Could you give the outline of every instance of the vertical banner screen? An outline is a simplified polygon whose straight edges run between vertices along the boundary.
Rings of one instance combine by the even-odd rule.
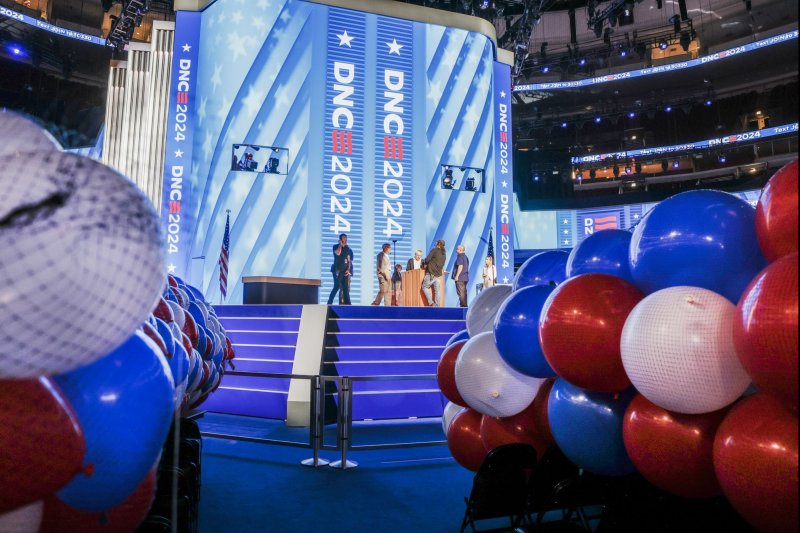
[[[513,280],[514,272],[513,241],[513,175],[512,160],[511,105],[511,79],[510,66],[495,61],[494,66],[494,84],[495,120],[493,137],[495,148],[495,194],[494,201],[496,242],[495,261],[497,272],[498,283],[509,283]]]

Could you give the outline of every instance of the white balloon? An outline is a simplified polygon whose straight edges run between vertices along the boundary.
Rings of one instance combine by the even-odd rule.
[[[455,380],[458,391],[470,407],[483,414],[496,417],[508,417],[519,413],[531,404],[541,384],[543,379],[527,376],[514,370],[502,359],[495,345],[493,332],[489,331],[472,337],[462,348],[456,360],[455,369]]]
[[[635,388],[649,400],[665,409],[679,413],[696,414],[711,412],[729,405],[743,394],[750,384],[750,378],[735,355],[732,332],[736,309],[726,298],[714,292],[697,287],[679,286],[664,289],[647,296],[632,310],[624,326],[621,339],[621,352],[624,368]]]
[[[31,153],[41,154],[50,151],[60,151],[61,147],[51,134],[39,126],[33,121],[15,112],[0,109],[0,157],[9,155],[30,154],[25,158],[29,161]]]
[[[442,417],[442,428],[445,435],[446,435],[451,422],[456,415],[461,412],[466,408],[452,402],[448,402],[444,409]]]
[[[178,325],[181,330],[182,330],[185,324],[185,312],[179,303],[171,300],[167,300],[167,303],[171,308],[173,312],[173,316],[175,321]]]
[[[0,515],[0,532],[7,533],[36,533],[39,529],[42,521],[44,504],[43,501],[39,501]]]
[[[171,330],[173,334],[174,339],[178,342],[182,342],[183,336],[182,332],[181,327],[177,322],[174,321],[169,324]]]
[[[165,281],[164,246],[159,218],[150,202],[132,182],[112,169],[88,158],[68,153],[52,151],[37,155],[34,164],[29,157],[15,156],[0,157],[0,318],[0,378],[25,378],[66,372],[102,357],[120,345],[145,321],[157,302]]]
[[[512,292],[512,287],[509,285],[496,285],[481,291],[469,306],[466,317],[466,325],[470,338],[484,332],[492,332],[496,315],[500,307],[506,299]]]

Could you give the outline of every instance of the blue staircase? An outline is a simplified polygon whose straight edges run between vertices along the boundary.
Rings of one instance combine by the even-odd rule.
[[[302,309],[302,305],[233,305],[229,306],[214,306],[215,310],[233,345],[236,356],[234,362],[237,371],[248,372],[291,373],[293,364]],[[214,412],[282,419],[286,417],[289,379],[266,378],[226,375],[217,391],[203,404],[203,409]]]
[[[392,376],[434,374],[444,346],[452,334],[464,328],[466,309],[454,308],[390,307],[374,306],[330,306],[328,315],[322,375],[341,376]],[[421,380],[389,380],[376,381],[353,381],[353,420],[359,420],[441,416],[445,402],[435,379]]]

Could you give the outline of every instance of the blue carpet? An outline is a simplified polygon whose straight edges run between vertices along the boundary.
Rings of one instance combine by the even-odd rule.
[[[200,532],[322,531],[326,532],[447,532],[458,531],[465,507],[464,498],[470,492],[473,474],[455,463],[445,445],[373,451],[352,451],[347,457],[360,463],[357,468],[344,471],[323,467],[315,469],[301,466],[300,461],[311,456],[310,450],[263,444],[204,438],[202,473],[203,480],[200,507]],[[440,422],[437,418],[417,421],[361,423],[354,426],[353,445],[398,442],[443,440]],[[208,414],[199,422],[203,431],[265,437],[307,443],[308,430],[287,427],[281,422],[228,415]],[[323,451],[321,456],[330,460],[339,459],[336,452]],[[328,428],[326,441],[334,442],[335,430]]]

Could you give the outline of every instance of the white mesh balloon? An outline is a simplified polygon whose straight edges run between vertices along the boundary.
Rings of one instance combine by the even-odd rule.
[[[492,332],[496,315],[501,305],[512,292],[512,287],[509,285],[496,285],[483,290],[479,294],[468,307],[466,318],[466,325],[470,337],[474,337],[482,332]]]
[[[38,158],[41,153],[49,151],[60,151],[61,147],[51,134],[30,120],[14,112],[0,110],[0,157],[25,153],[36,153]],[[30,154],[28,158],[30,163]]]
[[[472,337],[462,348],[457,358],[455,368],[455,380],[458,391],[470,407],[483,414],[496,417],[507,417],[519,413],[531,404],[541,384],[545,380],[527,376],[514,370],[502,359],[495,345],[493,332],[489,331]]]
[[[150,202],[131,181],[108,167],[85,157],[61,152],[46,152],[37,156],[35,164],[27,157],[13,155],[0,158],[0,346],[0,378],[22,378],[66,372],[109,353],[129,337],[150,314],[165,284],[163,247],[158,218]]]
[[[632,310],[624,325],[621,341],[621,351],[624,368],[635,388],[651,401],[665,409],[679,413],[696,414],[715,411],[735,401],[749,387],[750,379],[735,354],[732,335],[735,306],[722,296],[714,292],[697,287],[678,286],[657,291],[644,299]]]
[[[185,326],[185,312],[178,302],[176,302],[168,299],[167,303],[173,311],[173,316],[175,321],[181,329]]]
[[[445,435],[446,435],[450,424],[455,416],[466,408],[452,402],[448,402],[444,409],[442,417],[442,428]]]

